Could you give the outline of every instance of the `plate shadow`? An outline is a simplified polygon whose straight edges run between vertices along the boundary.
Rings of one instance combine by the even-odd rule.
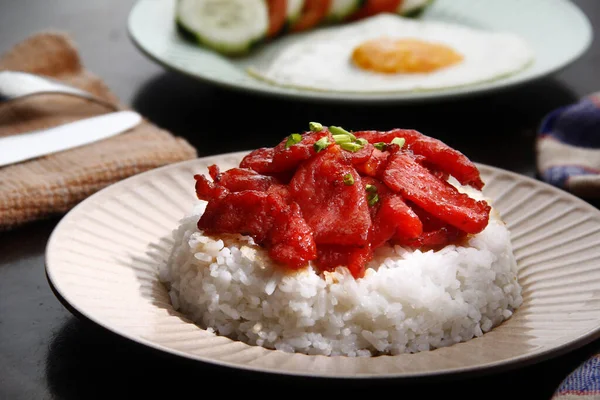
[[[532,82],[523,86],[494,93],[434,102],[409,104],[342,104],[289,100],[218,88],[172,72],[164,72],[145,83],[134,98],[132,106],[159,126],[185,138],[198,149],[199,157],[274,145],[291,133],[305,130],[309,121],[318,121],[327,125],[339,125],[352,130],[371,129],[386,130],[399,127],[418,130],[430,136],[436,137],[461,151],[474,161],[534,176],[535,154],[534,141],[540,123],[543,117],[555,108],[577,101],[577,96],[557,80],[550,78]]]

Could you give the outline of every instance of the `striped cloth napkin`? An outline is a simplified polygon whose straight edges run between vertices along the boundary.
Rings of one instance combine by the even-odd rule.
[[[584,362],[564,380],[554,394],[551,400],[585,400],[600,399],[600,355],[595,355]]]
[[[546,182],[586,199],[600,199],[600,92],[587,96],[576,103],[559,108],[547,115],[542,122],[537,139],[537,168],[541,178]]]
[[[537,138],[537,169],[542,180],[587,200],[600,200],[600,92],[585,97],[576,103],[559,108],[551,112],[543,119]],[[580,365],[564,379],[553,395],[552,400],[569,400],[600,399],[600,354],[591,357]]]

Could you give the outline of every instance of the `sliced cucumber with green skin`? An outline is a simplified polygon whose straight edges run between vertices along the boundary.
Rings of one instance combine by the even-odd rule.
[[[298,20],[301,14],[305,1],[306,0],[287,0],[287,11],[286,24],[291,25]]]
[[[228,55],[242,55],[248,53],[254,46],[263,41],[266,36],[269,25],[269,15],[266,0],[178,0],[176,14],[176,22],[179,29],[189,38],[220,53]]]
[[[343,20],[350,15],[362,7],[367,0],[332,0],[328,15],[327,14],[326,20],[329,22],[338,22]]]
[[[434,0],[404,0],[398,8],[397,13],[405,17],[412,18],[420,16],[424,11]]]

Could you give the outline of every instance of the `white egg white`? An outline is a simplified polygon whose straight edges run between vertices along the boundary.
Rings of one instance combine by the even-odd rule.
[[[364,20],[344,25],[318,30],[305,34],[273,52],[266,59],[249,66],[248,71],[251,75],[276,85],[322,91],[349,92],[393,92],[434,90],[475,84],[511,75],[527,67],[534,58],[533,52],[526,42],[515,34],[480,30],[460,25],[436,21],[413,20],[392,14],[380,14]],[[428,73],[410,73],[388,74],[366,71],[356,66],[351,59],[352,52],[361,42],[384,36],[395,38],[413,38],[447,45],[462,55],[464,59],[460,63]]]

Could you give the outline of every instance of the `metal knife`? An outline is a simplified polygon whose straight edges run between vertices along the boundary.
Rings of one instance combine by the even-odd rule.
[[[121,133],[135,126],[141,122],[142,118],[138,113],[131,111],[119,111],[69,123],[53,128],[0,138],[0,167],[77,147],[98,141]]]

